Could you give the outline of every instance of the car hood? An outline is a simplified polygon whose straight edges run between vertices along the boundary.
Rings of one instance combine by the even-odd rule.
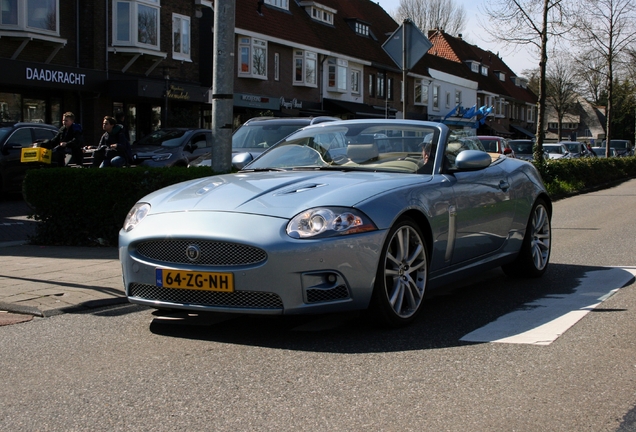
[[[171,153],[175,150],[172,148],[168,148],[160,146],[132,146],[132,154],[136,154],[140,157],[145,157],[143,156],[151,157],[156,154]]]
[[[367,172],[347,172],[303,171],[301,172],[276,172],[242,173],[209,177],[173,185],[150,194],[140,201],[151,203],[151,214],[185,211],[215,211],[248,213],[288,218],[308,208],[327,205],[340,206],[352,206],[374,195],[415,183],[424,183],[431,180],[432,176],[426,175]]]

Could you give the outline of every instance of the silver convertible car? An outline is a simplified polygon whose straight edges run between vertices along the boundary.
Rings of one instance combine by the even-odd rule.
[[[119,236],[119,252],[128,301],[157,308],[261,314],[296,314],[368,309],[390,326],[404,325],[415,319],[422,306],[425,291],[499,266],[510,276],[539,277],[547,270],[551,244],[551,201],[533,164],[501,155],[490,156],[474,138],[456,135],[443,124],[409,120],[350,120],[324,123],[300,129],[244,167],[240,172],[189,181],[161,189],[141,199],[129,212]]]

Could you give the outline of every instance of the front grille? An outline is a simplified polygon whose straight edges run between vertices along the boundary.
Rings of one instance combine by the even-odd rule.
[[[136,246],[137,251],[140,255],[149,259],[162,262],[184,264],[192,264],[208,266],[236,266],[257,264],[263,262],[267,259],[267,255],[264,250],[250,246],[226,242],[198,240],[197,241],[179,240],[159,240],[140,243]],[[197,246],[201,251],[199,259],[195,261],[191,261],[186,254],[186,249],[190,246]]]
[[[307,302],[310,303],[326,302],[331,301],[345,299],[349,298],[349,294],[347,289],[345,285],[339,285],[335,287],[330,289],[307,289],[306,293],[307,295]]]
[[[134,283],[129,286],[129,296],[152,301],[159,301],[183,304],[188,304],[205,306],[228,307],[260,309],[283,309],[282,299],[276,294],[266,292],[236,291],[231,293],[167,288],[159,287],[152,285]]]

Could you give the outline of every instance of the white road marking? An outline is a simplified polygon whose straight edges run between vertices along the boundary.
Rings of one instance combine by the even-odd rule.
[[[608,267],[607,269],[588,272],[579,281],[579,285],[572,294],[545,297],[524,305],[521,309],[510,313],[462,337],[460,341],[508,343],[542,345],[549,345],[588,313],[623,287],[632,281],[636,275],[636,267]]]

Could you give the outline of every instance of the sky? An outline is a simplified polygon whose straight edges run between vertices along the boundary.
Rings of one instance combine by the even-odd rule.
[[[538,60],[526,53],[524,48],[514,50],[510,48],[505,48],[502,44],[490,43],[486,40],[488,36],[479,36],[484,32],[480,22],[486,23],[486,19],[480,11],[481,4],[486,0],[456,0],[458,4],[463,5],[466,11],[466,15],[468,19],[468,24],[462,35],[463,39],[472,44],[499,55],[512,71],[521,76],[525,70],[538,68]],[[372,0],[379,4],[384,10],[390,13],[396,10],[400,4],[400,0]]]

